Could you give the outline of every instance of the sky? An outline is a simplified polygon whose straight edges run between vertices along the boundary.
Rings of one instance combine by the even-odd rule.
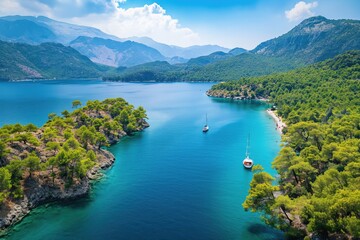
[[[46,16],[59,21],[99,28],[103,31],[121,38],[136,36],[141,37],[145,36],[166,44],[182,46],[214,44],[230,48],[239,47],[252,49],[262,42],[286,33],[306,18],[320,15],[330,19],[360,19],[360,0],[312,0],[308,1],[290,0],[158,0],[30,0],[0,0],[0,16],[15,15],[38,16]]]

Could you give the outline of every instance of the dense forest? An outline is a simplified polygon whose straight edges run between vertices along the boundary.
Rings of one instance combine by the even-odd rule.
[[[254,78],[245,78],[240,80],[214,85],[208,94],[212,96],[235,98],[267,98],[276,105],[278,115],[282,117],[288,126],[285,130],[282,138],[283,146],[272,164],[279,174],[277,181],[259,166],[254,167],[254,175],[250,185],[249,193],[243,205],[246,210],[261,212],[266,223],[287,232],[288,236],[298,239],[304,238],[323,239],[335,238],[340,239],[360,238],[360,51],[351,51],[334,58],[317,64],[293,71]]]
[[[3,126],[0,131],[0,228],[11,224],[17,220],[17,216],[12,217],[14,206],[19,205],[23,208],[31,208],[44,201],[55,199],[74,197],[80,194],[84,194],[89,190],[88,180],[95,178],[100,168],[105,168],[111,165],[114,160],[112,154],[102,148],[118,142],[122,137],[144,129],[149,126],[145,120],[147,118],[145,110],[141,107],[135,108],[123,99],[117,98],[101,101],[88,101],[85,107],[80,107],[82,102],[75,100],[72,108],[76,108],[73,112],[63,111],[61,116],[51,113],[46,124],[39,128],[32,124],[24,125],[16,124]]]
[[[31,45],[20,43],[13,43],[0,41],[0,80],[35,79],[72,78],[98,78],[102,76],[104,72],[112,68],[109,67],[97,65],[71,47],[67,47],[57,43],[43,43],[39,45]]]
[[[171,65],[166,62],[158,62],[148,63],[128,68],[119,68],[115,71],[109,71],[107,76],[103,77],[104,80],[113,81],[123,81],[128,82],[135,81],[155,81],[162,82],[185,81],[228,81],[240,78],[241,77],[258,76],[277,72],[281,72],[293,69],[304,65],[302,62],[280,57],[274,57],[266,56],[250,53],[244,53],[234,56],[230,54],[225,54],[221,58],[219,53],[216,54],[217,58],[212,55],[192,59],[186,64]]]

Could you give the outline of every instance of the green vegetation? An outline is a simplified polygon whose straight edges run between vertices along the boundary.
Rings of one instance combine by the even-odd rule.
[[[94,167],[102,167],[101,161],[106,160],[106,151],[100,148],[118,142],[121,137],[132,134],[143,129],[148,126],[145,121],[146,113],[143,107],[136,108],[120,98],[101,101],[88,101],[86,105],[70,113],[66,111],[63,117],[52,115],[43,127],[38,128],[32,124],[24,126],[19,124],[3,126],[0,130],[0,203],[9,205],[12,201],[24,197],[25,191],[39,186],[52,186],[52,188],[68,188],[77,183],[81,182]],[[72,105],[76,107],[81,105],[80,100],[75,100]]]
[[[105,71],[109,70],[109,67],[105,67],[99,66],[92,62],[86,57],[82,55],[71,47],[66,47],[60,44],[52,43],[44,43],[36,46],[18,43],[11,43],[0,41],[0,79],[9,80],[13,80],[31,78],[95,78],[100,77],[103,73]]]
[[[283,136],[283,148],[273,162],[273,167],[278,171],[280,178],[276,187],[272,184],[274,179],[268,174],[256,167],[249,194],[242,206],[247,210],[262,212],[265,223],[286,231],[289,236],[300,238],[300,236],[316,236],[323,240],[333,236],[351,238],[360,238],[360,105],[360,51],[351,51],[334,58],[314,65],[293,71],[254,78],[246,78],[236,81],[214,85],[208,94],[214,96],[228,97],[267,98],[277,106],[277,112],[288,125]]]
[[[163,81],[167,82],[176,81],[228,81],[240,78],[240,77],[257,76],[278,72],[286,71],[304,65],[300,62],[290,61],[284,58],[264,56],[250,53],[244,53],[234,56],[231,54],[224,55],[218,53],[190,60],[187,64],[171,65],[166,62],[159,62],[149,63],[125,69],[120,67],[117,71],[113,71],[109,76],[103,78],[104,80],[117,81]]]

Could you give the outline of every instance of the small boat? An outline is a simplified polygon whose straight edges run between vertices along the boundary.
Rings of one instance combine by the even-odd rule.
[[[206,123],[203,128],[202,130],[204,133],[208,131],[209,129],[209,127],[207,123],[207,113],[206,115]]]
[[[243,166],[248,169],[251,169],[253,165],[253,161],[254,160],[250,159],[249,150],[249,138],[251,137],[248,137],[247,142],[246,152],[246,156],[244,160],[243,161]]]

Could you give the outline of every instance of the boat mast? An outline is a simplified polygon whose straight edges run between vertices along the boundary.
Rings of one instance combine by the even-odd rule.
[[[246,157],[249,158],[249,145],[250,139],[250,135],[249,133],[247,140],[246,154]]]

